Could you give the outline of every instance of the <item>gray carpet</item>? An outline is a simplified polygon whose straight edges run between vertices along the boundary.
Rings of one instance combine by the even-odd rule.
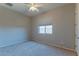
[[[32,41],[24,43],[11,46],[0,48],[0,56],[75,56],[75,53],[70,51],[64,50],[59,49],[59,48],[47,46],[47,45],[40,44]]]

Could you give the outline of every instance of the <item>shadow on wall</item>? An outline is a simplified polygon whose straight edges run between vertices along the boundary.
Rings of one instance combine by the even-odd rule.
[[[0,47],[2,47],[15,44],[20,43],[26,41],[27,38],[28,40],[27,36],[26,29],[22,27],[13,27],[15,28],[11,27],[13,28],[9,27],[2,27],[4,28],[0,27]]]

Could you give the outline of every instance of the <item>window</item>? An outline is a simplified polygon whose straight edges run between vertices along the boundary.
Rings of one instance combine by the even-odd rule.
[[[41,34],[45,33],[45,26],[40,26],[39,29],[39,33],[43,33]]]
[[[52,25],[47,25],[45,30],[46,30],[47,35],[48,34],[52,34]]]
[[[53,29],[52,25],[47,25],[45,26],[39,26],[39,30],[38,28],[39,31],[37,31],[41,34],[52,34],[52,29]]]

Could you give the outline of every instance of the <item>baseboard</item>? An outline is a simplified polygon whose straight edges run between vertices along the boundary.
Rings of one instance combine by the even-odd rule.
[[[66,50],[72,51],[75,52],[75,49],[67,48],[62,46],[54,45],[52,46],[59,48]]]

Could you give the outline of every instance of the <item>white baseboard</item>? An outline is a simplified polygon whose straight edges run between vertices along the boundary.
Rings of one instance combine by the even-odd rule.
[[[62,46],[56,45],[54,43],[53,47],[54,45],[55,47],[67,50],[75,52],[75,49],[67,48]]]

